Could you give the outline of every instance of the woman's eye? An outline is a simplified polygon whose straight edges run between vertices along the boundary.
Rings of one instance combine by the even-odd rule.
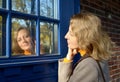
[[[16,40],[19,42],[22,40],[20,39]]]
[[[25,38],[28,38],[29,36],[30,35],[26,35]]]

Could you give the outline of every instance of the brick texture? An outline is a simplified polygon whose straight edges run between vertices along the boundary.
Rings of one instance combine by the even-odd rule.
[[[110,76],[111,80],[110,82],[120,82],[120,0],[80,0],[80,5],[81,11],[88,11],[94,13],[101,18],[102,22],[103,28],[108,33],[112,40],[115,44],[115,46],[113,50],[114,50],[114,53],[109,61]]]

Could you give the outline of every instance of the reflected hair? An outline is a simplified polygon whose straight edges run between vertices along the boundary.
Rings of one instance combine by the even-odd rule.
[[[105,31],[102,30],[101,20],[95,15],[91,13],[87,12],[83,12],[78,14],[77,14],[72,17],[71,18],[70,22],[71,28],[76,37],[78,38],[79,48],[87,51],[87,55],[88,54],[94,58],[94,59],[99,60],[108,60],[110,57],[112,50],[112,40],[111,42],[110,38]]]

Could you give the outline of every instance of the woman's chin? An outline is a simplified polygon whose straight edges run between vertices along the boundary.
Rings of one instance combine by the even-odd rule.
[[[78,47],[68,45],[69,48],[73,49],[77,49]]]
[[[30,51],[30,48],[25,48],[22,50],[26,51]]]

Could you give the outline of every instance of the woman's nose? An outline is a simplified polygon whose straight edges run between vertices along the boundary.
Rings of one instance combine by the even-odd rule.
[[[69,38],[68,37],[68,31],[65,36],[65,39]]]
[[[26,40],[23,36],[22,41],[22,42],[26,42]]]

